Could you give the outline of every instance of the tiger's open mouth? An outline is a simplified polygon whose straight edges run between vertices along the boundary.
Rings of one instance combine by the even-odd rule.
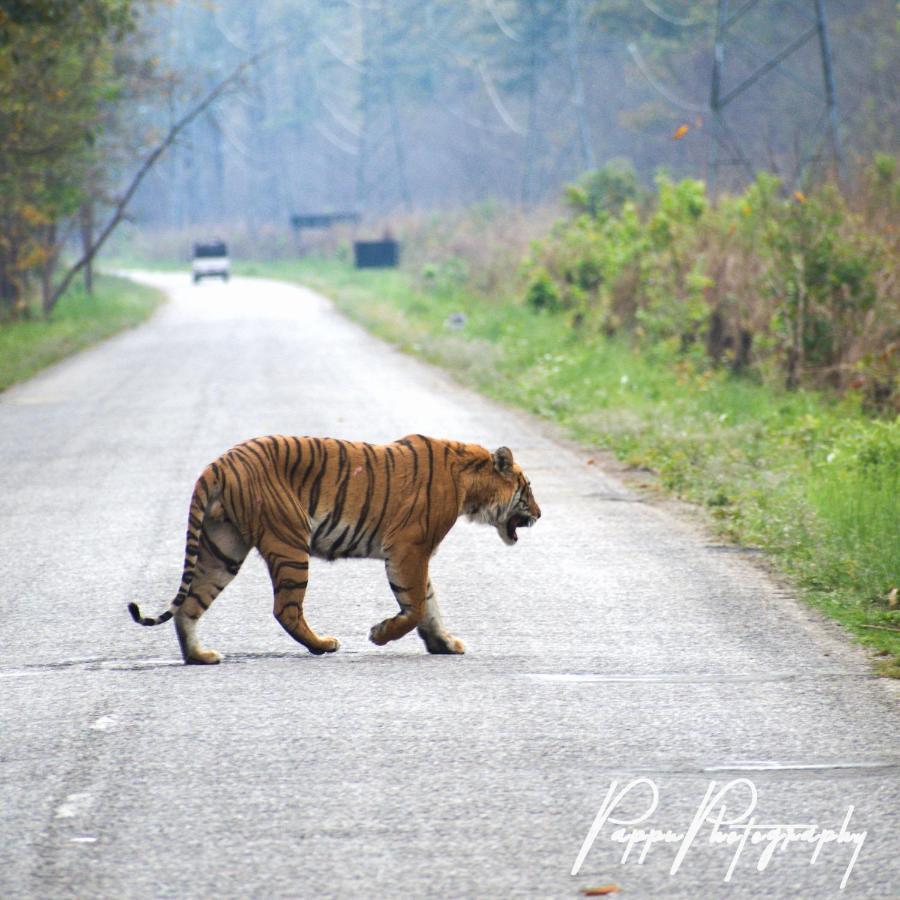
[[[518,540],[516,529],[522,527],[531,527],[536,520],[530,516],[517,514],[510,517],[506,523],[506,533],[510,543],[514,543]]]

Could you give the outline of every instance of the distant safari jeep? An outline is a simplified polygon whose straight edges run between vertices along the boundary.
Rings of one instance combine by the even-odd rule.
[[[207,243],[195,243],[193,249],[192,270],[193,282],[198,283],[203,277],[220,277],[225,281],[229,280],[230,266],[226,244],[220,240]]]

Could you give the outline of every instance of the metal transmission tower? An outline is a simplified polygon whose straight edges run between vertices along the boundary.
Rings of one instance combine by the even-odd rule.
[[[768,99],[762,93],[762,84],[755,92],[763,103],[763,110],[753,107],[748,92],[771,72],[776,71],[816,101],[799,107],[795,124],[806,131],[802,145],[795,148],[795,169],[791,179],[795,184],[803,177],[811,163],[827,159],[831,169],[837,173],[840,163],[838,121],[831,53],[823,0],[748,0],[734,5],[727,0],[718,0],[710,105],[713,138],[710,145],[709,181],[714,191],[723,166],[737,166],[751,179],[755,177],[753,140],[764,131],[763,127],[738,132],[729,123],[726,113],[734,115],[737,102],[743,104],[742,114],[745,122],[764,114]],[[782,32],[794,32],[794,38],[774,53],[752,41],[752,17],[766,17],[762,27],[770,28],[775,21]],[[787,60],[803,56],[805,67],[800,73],[787,67]],[[805,129],[800,121],[808,114],[820,113],[814,124]],[[809,76],[814,68],[821,68],[822,82],[819,86]],[[818,53],[808,47],[817,38]],[[828,153],[821,153],[827,143]],[[772,154],[771,142],[767,149]]]

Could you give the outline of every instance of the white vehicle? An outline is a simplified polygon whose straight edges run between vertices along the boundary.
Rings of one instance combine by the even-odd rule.
[[[192,277],[195,284],[205,277],[220,277],[225,281],[229,280],[230,270],[230,264],[226,244],[220,240],[208,243],[194,243],[192,265]]]

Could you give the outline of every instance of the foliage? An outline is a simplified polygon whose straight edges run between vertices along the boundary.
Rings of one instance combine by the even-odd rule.
[[[576,183],[567,187],[565,193],[567,203],[578,213],[586,213],[596,220],[609,214],[618,214],[626,202],[636,200],[640,191],[636,173],[632,164],[627,160],[611,160],[602,168],[585,173]]]
[[[781,371],[789,388],[805,383],[863,390],[876,407],[899,403],[897,346],[900,339],[900,301],[897,290],[897,247],[898,180],[894,159],[881,154],[864,177],[869,185],[861,211],[855,211],[833,184],[785,196],[780,180],[764,172],[741,194],[709,204],[703,183],[688,178],[676,183],[664,174],[657,176],[657,196],[640,208],[633,200],[591,202],[584,185],[606,185],[603,171],[567,192],[571,203],[585,212],[557,224],[548,238],[534,244],[527,264],[526,302],[534,308],[567,310],[573,323],[593,322],[608,335],[622,331],[641,345],[662,342],[703,364],[729,364],[736,369],[754,368],[761,375]]]
[[[528,287],[526,297],[528,303],[534,310],[545,310],[555,312],[559,311],[562,306],[560,295],[553,280],[547,271],[539,268],[534,274]]]
[[[41,369],[79,350],[126,328],[132,327],[145,320],[163,299],[161,292],[121,278],[100,277],[93,295],[88,295],[81,285],[70,287],[48,318],[16,321],[0,324],[0,391],[31,376]]]
[[[58,0],[52,3],[8,3],[0,11],[0,165],[0,318],[26,311],[26,284],[35,277],[48,278],[60,250],[60,224],[77,210],[85,197],[87,177],[97,156],[103,110],[117,98],[119,86],[115,63],[116,47],[124,41],[134,25],[133,0]]]

